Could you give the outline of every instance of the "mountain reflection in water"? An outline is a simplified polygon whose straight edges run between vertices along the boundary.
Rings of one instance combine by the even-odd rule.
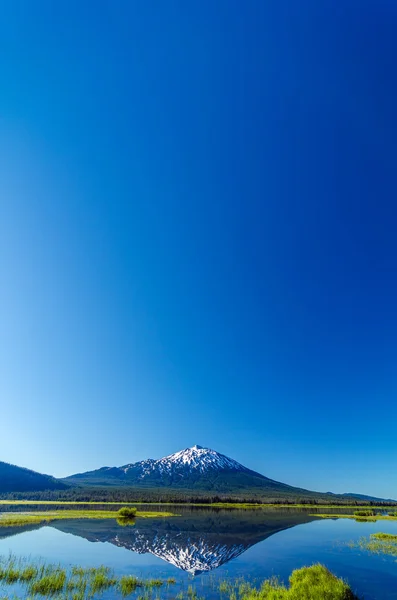
[[[191,574],[195,575],[215,569],[237,557],[254,545],[278,532],[302,523],[309,523],[313,518],[304,512],[296,513],[289,511],[275,514],[261,510],[190,510],[182,509],[183,514],[177,517],[161,519],[137,519],[135,526],[122,527],[112,520],[58,520],[42,526],[52,527],[62,532],[78,536],[92,542],[106,542],[139,554],[150,553]],[[17,531],[9,531],[9,535],[14,535],[27,530],[20,526]],[[7,534],[3,529],[1,538]]]

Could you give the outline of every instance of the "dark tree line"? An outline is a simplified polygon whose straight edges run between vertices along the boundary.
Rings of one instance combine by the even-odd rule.
[[[358,499],[319,497],[303,496],[299,497],[293,496],[275,497],[268,495],[248,492],[244,493],[224,494],[184,490],[178,490],[150,489],[142,490],[127,488],[71,488],[64,490],[56,490],[21,492],[12,492],[5,494],[0,494],[0,498],[12,500],[62,501],[87,502],[113,502],[120,503],[131,502],[136,503],[140,502],[202,504],[227,503],[284,504],[335,505],[350,505],[354,506],[367,505],[390,505],[390,503],[374,502]]]

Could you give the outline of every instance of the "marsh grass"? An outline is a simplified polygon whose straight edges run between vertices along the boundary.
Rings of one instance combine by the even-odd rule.
[[[36,580],[33,580],[29,585],[29,591],[32,595],[39,594],[45,596],[49,596],[54,595],[63,591],[66,583],[66,572],[62,569],[56,569],[52,572],[51,572]]]
[[[250,586],[245,588],[240,596],[241,600],[338,600],[358,600],[352,591],[348,584],[335,576],[323,566],[319,564],[310,567],[306,567],[293,571],[289,579],[289,587],[284,586],[277,578],[272,578],[264,582],[259,590]]]
[[[73,577],[67,581],[66,586],[66,590],[69,591],[85,591],[87,587],[87,581],[80,577],[81,578],[75,578]]]
[[[29,566],[25,568],[24,568],[20,571],[19,580],[19,581],[24,582],[29,582],[35,579],[36,579],[37,575],[38,575],[38,571],[37,567],[33,566]]]
[[[356,598],[347,584],[342,580],[337,578],[322,565],[315,565],[293,571],[289,579],[289,587],[285,586],[278,578],[273,577],[263,582],[259,588],[242,579],[232,582],[225,580],[221,581],[218,586],[221,596],[233,600],[352,600]]]
[[[371,537],[377,539],[381,540],[394,541],[396,544],[397,542],[397,535],[393,534],[379,532],[377,533],[371,534]]]
[[[7,584],[12,584],[20,581],[25,583],[30,581],[36,577],[38,573],[38,569],[33,566],[27,567],[23,567],[20,560],[10,556],[6,562],[0,563],[0,582],[3,582]]]
[[[358,516],[354,514],[342,514],[334,513],[336,514],[320,513],[311,513],[310,516],[316,517],[324,519],[338,519],[342,518],[347,519],[351,519],[355,520],[359,522],[375,522],[379,520],[384,520],[395,521],[397,520],[397,516],[384,515],[380,514],[376,514],[372,516]]]
[[[163,581],[159,579],[150,579],[143,582],[144,587],[151,588],[160,587],[163,585]]]
[[[187,595],[190,600],[195,600],[197,597],[197,593],[195,588],[191,585],[189,585],[187,591]]]
[[[95,570],[91,575],[89,584],[93,594],[103,591],[117,584],[117,580],[111,573],[110,569],[105,567],[101,567]]]
[[[177,583],[173,577],[165,581],[158,579],[141,580],[134,576],[127,575],[117,578],[111,569],[104,566],[97,568],[84,568],[76,566],[66,570],[57,565],[37,564],[28,564],[26,559],[16,559],[11,555],[0,560],[0,580],[11,585],[18,582],[26,585],[29,597],[42,596],[59,600],[91,600],[96,596],[111,588],[120,593],[123,598],[129,596],[141,588],[142,592],[136,600],[155,600],[159,597],[156,590],[165,584],[171,585]],[[356,598],[347,584],[333,575],[321,564],[293,571],[289,581],[290,585],[286,587],[275,578],[265,581],[259,589],[241,579],[231,582],[224,580],[219,583],[219,593],[230,600],[352,600]],[[187,589],[175,595],[176,600],[199,600],[195,586],[190,583]]]
[[[219,583],[219,588],[218,588],[221,594],[232,593],[233,589],[233,588],[232,584],[228,581],[226,580],[224,580]]]
[[[379,532],[372,534],[368,537],[363,537],[358,540],[358,542],[351,542],[347,545],[352,548],[358,548],[374,554],[381,554],[393,556],[397,556],[397,535]]]
[[[115,511],[93,510],[61,510],[46,512],[42,512],[3,514],[0,518],[0,527],[23,526],[33,524],[44,524],[55,520],[74,519],[116,519],[122,525],[132,525],[135,523],[134,518],[165,518],[178,516],[170,512],[148,511],[138,511],[134,508],[134,517],[118,517],[119,513]]]
[[[5,583],[10,584],[17,582],[19,579],[19,571],[15,569],[11,566],[9,569],[5,571],[0,573],[0,579],[5,582]]]
[[[23,514],[19,515],[4,516],[0,517],[0,527],[12,527],[28,525],[33,524],[40,524],[50,520],[51,519],[46,519],[40,516],[32,514],[33,515],[26,515]]]
[[[139,585],[140,583],[138,579],[134,576],[130,575],[126,576],[122,576],[119,581],[119,588],[121,593],[124,597],[129,595],[133,593]]]
[[[140,580],[132,575],[124,576],[117,578],[111,569],[104,566],[96,568],[85,568],[78,566],[74,566],[69,569],[63,569],[59,565],[33,564],[28,564],[26,559],[18,559],[10,555],[9,557],[0,559],[0,582],[10,585],[18,583],[25,584],[29,595],[33,596],[38,595],[48,597],[56,597],[65,600],[86,600],[111,588],[117,588],[123,597],[130,595],[139,587],[149,591],[162,586],[166,583],[170,585],[177,582],[173,577],[165,581],[157,579]]]

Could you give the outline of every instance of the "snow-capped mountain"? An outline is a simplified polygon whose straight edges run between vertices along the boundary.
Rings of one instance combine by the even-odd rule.
[[[120,468],[127,474],[130,470],[135,472],[139,469],[141,472],[140,479],[155,473],[161,476],[166,475],[170,475],[175,472],[179,472],[185,475],[189,473],[194,474],[198,472],[202,474],[211,471],[223,471],[227,470],[249,472],[251,471],[236,461],[213,450],[196,445],[186,449],[157,460],[150,459],[136,463],[126,465]]]
[[[244,466],[238,462],[214,450],[196,445],[157,460],[149,459],[119,467],[104,467],[94,471],[73,475],[64,480],[69,483],[88,486],[106,486],[123,487],[127,486],[136,488],[157,489],[161,488],[208,491],[219,493],[229,493],[241,490],[254,490],[254,493],[262,493],[266,490],[275,496],[281,493],[301,494],[302,490],[274,481]]]

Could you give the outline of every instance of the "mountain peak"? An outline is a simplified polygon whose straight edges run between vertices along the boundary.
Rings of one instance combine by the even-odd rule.
[[[163,472],[169,472],[177,468],[182,468],[187,469],[191,472],[198,472],[203,473],[207,471],[221,471],[225,470],[240,471],[248,471],[245,467],[239,463],[216,451],[196,444],[196,445],[174,453],[156,461],[157,467]]]
[[[179,479],[190,474],[201,474],[218,471],[219,472],[228,471],[241,472],[239,471],[247,472],[248,469],[236,461],[214,450],[197,445],[187,448],[157,460],[147,460],[132,464],[126,465],[120,468],[124,473],[128,474],[136,473],[139,479],[146,478],[149,474],[153,475],[154,473],[161,477],[175,475]]]

